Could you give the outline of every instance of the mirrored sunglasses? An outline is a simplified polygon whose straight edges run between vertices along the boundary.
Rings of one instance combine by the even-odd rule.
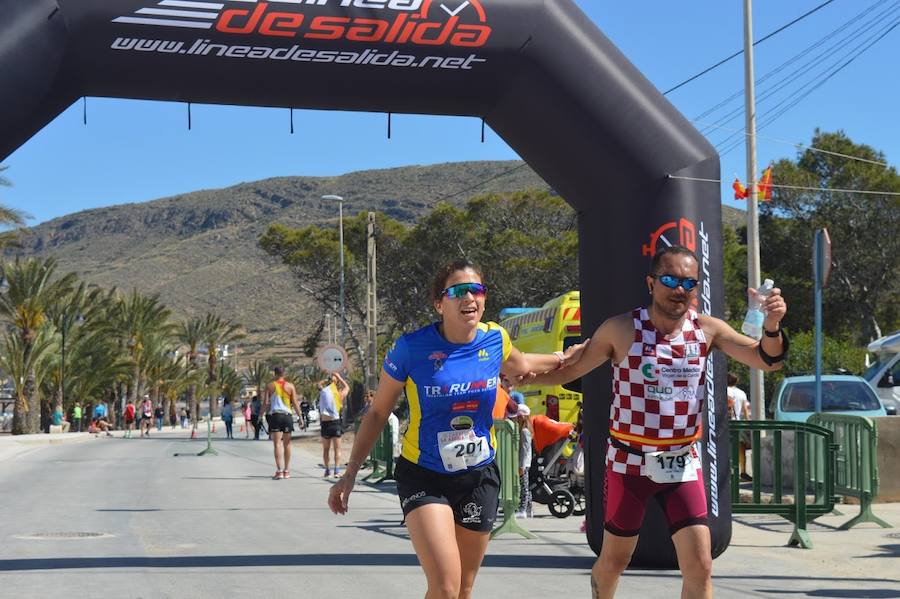
[[[461,283],[449,287],[444,290],[442,294],[452,299],[459,299],[464,297],[469,293],[476,297],[486,295],[486,288],[483,284],[477,283]]]
[[[690,278],[681,278],[671,275],[659,275],[655,277],[665,286],[671,289],[675,289],[680,285],[685,291],[689,292],[696,288],[699,283],[698,279]]]

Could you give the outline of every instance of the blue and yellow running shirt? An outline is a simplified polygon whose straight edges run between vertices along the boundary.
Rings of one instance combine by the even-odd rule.
[[[451,344],[441,335],[436,323],[400,337],[385,356],[383,368],[388,375],[405,384],[410,411],[410,423],[402,441],[402,456],[411,462],[440,473],[458,472],[488,463],[494,458],[495,443],[492,412],[496,398],[501,364],[507,359],[512,347],[507,333],[500,325],[492,323],[479,323],[475,339],[467,344]]]

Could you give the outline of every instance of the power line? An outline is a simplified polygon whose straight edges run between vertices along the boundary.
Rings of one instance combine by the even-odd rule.
[[[693,81],[733,59],[734,58],[743,54],[743,50],[739,50],[733,54],[669,89],[662,94],[666,95]],[[835,0],[827,0],[818,6],[753,43],[753,47],[767,40],[816,12]]]
[[[892,7],[870,19],[848,34],[831,46],[778,81],[769,85],[766,89],[757,99],[758,104],[764,103],[788,85],[799,80],[829,58],[845,49],[847,45],[864,35],[900,8],[900,2],[894,1]],[[717,126],[726,123],[744,114],[745,109],[742,104],[716,121]],[[806,49],[787,62],[791,62],[801,57],[825,41],[843,28],[842,26],[812,46]],[[704,129],[703,133],[708,133],[710,129]],[[786,64],[775,70],[780,70]]]
[[[817,81],[812,81],[807,83],[774,107],[777,108],[799,93],[799,96],[774,114],[767,116],[765,122],[761,123],[759,129],[764,128],[776,120],[849,65],[900,25],[900,18],[877,33],[851,51],[856,53],[843,63],[838,66],[832,65],[833,70]],[[720,151],[720,156],[726,154],[739,146],[743,142],[739,141],[734,143],[725,150]],[[731,139],[732,135],[717,146],[721,147]]]
[[[447,195],[441,197],[436,200],[438,202],[444,201],[451,198],[476,189],[490,182],[512,173],[529,165],[524,162],[523,163],[489,178],[479,182],[469,187]]]
[[[873,11],[889,0],[877,0],[876,2],[843,24],[777,67],[756,80],[756,85],[760,86],[768,80],[792,64],[810,53]],[[743,98],[745,89],[741,88],[717,104],[698,115],[693,119],[701,120],[738,98]],[[844,38],[841,42],[845,42],[849,39],[884,19],[886,15],[896,9],[896,2],[894,7],[881,13]],[[772,86],[775,87],[794,77],[798,73],[821,58],[808,62]],[[738,108],[718,120],[717,125],[730,120],[744,111],[743,104]]]
[[[757,135],[757,138],[775,142],[815,152],[847,159],[871,164],[884,167],[889,167],[888,163],[878,161],[836,152],[785,140],[765,136]],[[694,120],[695,123],[728,131],[739,133],[745,136],[749,135],[745,130],[726,127]]]

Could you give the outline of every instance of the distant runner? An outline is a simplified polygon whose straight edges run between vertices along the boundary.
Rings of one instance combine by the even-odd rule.
[[[291,440],[293,429],[292,409],[296,410],[298,416],[302,419],[294,385],[284,379],[284,369],[276,366],[273,370],[276,380],[268,384],[266,388],[264,408],[266,415],[270,437],[273,442],[276,471],[272,478],[277,480],[290,478]]]

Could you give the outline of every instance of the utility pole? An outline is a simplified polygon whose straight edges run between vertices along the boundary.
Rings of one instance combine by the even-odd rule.
[[[374,390],[377,386],[378,374],[377,335],[377,297],[376,274],[376,249],[375,226],[375,212],[369,212],[367,218],[367,349],[369,364],[369,375],[366,383],[368,389]]]
[[[752,21],[752,0],[744,0],[744,36],[746,141],[747,171],[747,244],[748,266],[748,287],[756,289],[760,286],[760,255],[758,221],[758,196],[756,176],[757,171],[756,148],[756,119]],[[754,420],[765,420],[765,402],[762,371],[751,368],[749,373],[752,416]]]

